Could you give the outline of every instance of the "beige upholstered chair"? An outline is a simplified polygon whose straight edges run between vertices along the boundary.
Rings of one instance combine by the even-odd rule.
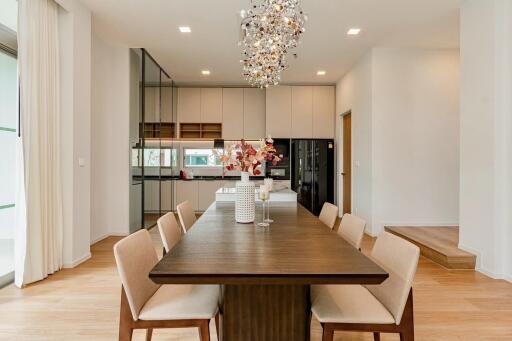
[[[364,233],[366,222],[362,219],[356,216],[347,213],[343,215],[339,228],[338,233],[348,242],[356,248],[360,250],[361,248],[361,244]]]
[[[330,228],[332,229],[334,227],[338,213],[339,212],[338,207],[330,203],[326,202],[325,202],[320,213],[319,218],[322,222]]]
[[[196,221],[196,217],[194,211],[190,202],[188,201],[184,201],[177,206],[177,210],[181,226],[182,226],[184,234],[185,233],[192,227],[192,226]]]
[[[168,252],[181,238],[183,233],[176,220],[175,216],[173,212],[169,212],[157,220],[158,229],[163,243],[164,249],[164,254]]]
[[[114,253],[122,284],[120,315],[119,341],[131,340],[134,329],[147,329],[146,340],[151,340],[153,328],[171,328],[198,327],[201,341],[209,341],[209,321],[218,314],[219,286],[215,285],[157,285],[147,276],[158,260],[156,252],[154,248],[148,230],[141,230],[123,239],[114,245]]]
[[[333,341],[334,330],[373,332],[375,341],[380,341],[380,333],[400,333],[400,341],[409,341],[414,340],[413,307],[412,284],[417,267],[420,252],[418,247],[405,240],[384,231],[378,238],[372,251],[371,258],[389,273],[389,278],[379,285],[336,285],[314,286],[312,290],[312,314],[319,320],[323,327],[323,341]]]

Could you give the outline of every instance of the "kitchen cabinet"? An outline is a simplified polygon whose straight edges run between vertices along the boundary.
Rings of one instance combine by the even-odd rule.
[[[287,138],[291,137],[291,120],[292,116],[291,112],[292,110],[291,101],[292,93],[290,86],[274,86],[266,89],[266,135],[270,135],[277,138]]]
[[[178,88],[178,104],[177,102],[178,119],[180,122],[191,123],[201,123],[201,88]]]
[[[264,138],[266,135],[265,131],[266,129],[266,93],[264,89],[254,88],[243,88],[243,117],[244,115],[243,124],[243,136],[245,139],[252,140]]]
[[[160,122],[160,93],[158,87],[145,87],[144,91],[145,93],[144,104],[144,108],[145,122]]]
[[[313,138],[313,86],[293,86],[291,92],[291,110],[292,114],[291,123],[291,138]]]
[[[222,88],[200,88],[200,99],[200,118],[202,123],[222,123]]]
[[[167,180],[161,182],[161,210],[164,212],[174,211],[176,205],[173,201],[174,193],[174,189],[176,181],[174,180]]]
[[[220,180],[213,180],[209,181],[199,181],[198,204],[198,211],[205,211],[215,200],[215,194],[218,189],[222,187],[224,182]]]
[[[168,123],[173,122],[173,88],[171,87],[162,87],[161,90],[161,121],[164,122]]]
[[[222,101],[223,111],[222,115],[223,121],[223,138],[227,140],[237,140],[244,137],[244,89],[240,88],[224,88],[222,91],[223,97]]]
[[[334,138],[335,134],[335,86],[314,86],[313,89],[313,138]]]
[[[187,200],[190,202],[194,210],[197,211],[199,210],[198,190],[198,186],[199,180],[196,181],[192,180],[183,181],[178,180],[176,183],[176,205],[177,205]]]
[[[160,209],[159,201],[160,189],[159,184],[160,186],[160,181],[156,180],[144,180],[144,212],[158,212]]]

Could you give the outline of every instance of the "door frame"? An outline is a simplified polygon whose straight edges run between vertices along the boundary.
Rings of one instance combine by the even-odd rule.
[[[352,109],[348,109],[348,110],[341,113],[336,116],[336,132],[337,148],[338,152],[336,153],[337,163],[336,171],[337,191],[337,204],[339,208],[339,216],[341,217],[343,214],[343,177],[341,174],[343,171],[343,155],[344,145],[343,141],[344,136],[343,131],[343,117],[349,114],[352,114]],[[350,180],[352,185],[351,188],[351,199],[353,202],[353,168],[352,166],[351,178]],[[353,159],[354,143],[351,143],[351,153]],[[353,137],[353,123],[351,124],[352,135]]]

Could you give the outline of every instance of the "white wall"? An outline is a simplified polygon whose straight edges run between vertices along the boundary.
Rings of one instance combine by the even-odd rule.
[[[468,0],[461,5],[461,104],[460,141],[461,145],[460,164],[460,247],[478,255],[477,268],[493,277],[512,280],[512,216],[512,185],[511,181],[512,167],[512,104],[511,100],[512,88],[512,40],[512,3],[507,0],[492,0],[486,1]]]
[[[385,225],[458,225],[459,164],[458,160],[459,148],[459,50],[389,49],[379,48],[373,50],[373,107],[372,114],[373,184],[374,188],[373,205],[373,233],[380,233]]]
[[[341,115],[351,111],[352,137],[352,163],[360,166],[352,168],[352,202],[353,212],[367,221],[367,227],[372,225],[372,153],[371,149],[372,141],[371,119],[372,115],[372,51],[369,51],[336,85],[336,137],[341,136],[342,122]],[[343,139],[337,139],[338,158],[338,174],[343,170]],[[339,177],[338,186],[338,204],[342,215],[343,183]]]
[[[458,116],[458,50],[393,49],[375,48],[368,54],[346,75],[337,83],[337,114],[352,110],[352,212],[367,220],[367,234],[378,235],[385,225],[450,225],[458,223]],[[342,146],[339,142],[339,169],[342,169]],[[341,140],[341,122],[338,118],[338,139]],[[339,206],[343,205],[340,194]]]
[[[59,14],[59,28],[61,71],[61,103],[62,173],[63,181],[64,267],[73,267],[90,257],[90,156],[91,140],[90,135],[91,107],[91,13],[76,0],[57,0],[61,7]]]
[[[120,46],[112,46],[93,33],[92,38],[92,73],[91,114],[92,118],[91,131],[92,155],[91,166],[91,243],[110,235],[126,235],[129,231],[129,191],[130,187],[129,166],[129,115],[130,109],[129,48]]]

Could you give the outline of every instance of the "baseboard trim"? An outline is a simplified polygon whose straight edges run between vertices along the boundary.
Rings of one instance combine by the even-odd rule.
[[[107,238],[112,237],[124,237],[130,235],[127,233],[119,232],[116,232],[112,233],[108,233],[96,238],[93,241],[92,239],[90,244],[91,246]]]
[[[73,262],[68,262],[63,264],[63,268],[74,268],[84,262],[90,259],[91,257],[91,253],[89,252],[87,253],[81,257],[72,261]]]
[[[505,274],[501,273],[497,273],[486,269],[481,266],[481,253],[477,250],[460,243],[459,243],[458,247],[463,250],[474,254],[477,256],[477,261],[475,271],[477,271],[490,278],[500,280],[504,280],[512,283],[512,275]]]

